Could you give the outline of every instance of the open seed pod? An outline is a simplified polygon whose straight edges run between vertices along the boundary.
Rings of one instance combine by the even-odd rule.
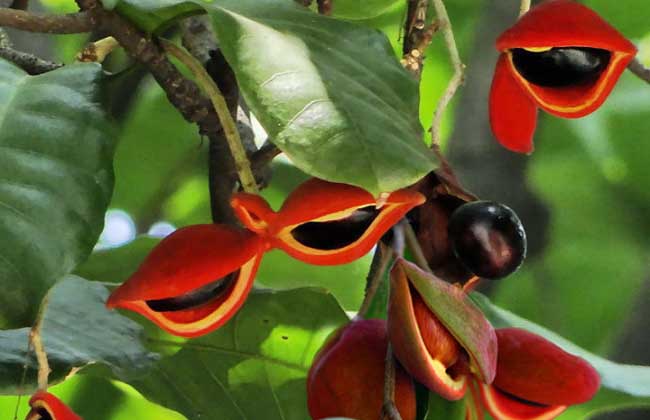
[[[390,194],[384,202],[380,203],[369,193],[359,187],[312,178],[302,184],[289,195],[269,227],[269,233],[272,246],[282,249],[295,258],[308,263],[320,265],[332,265],[348,263],[357,259],[369,252],[379,239],[412,208],[424,202],[424,197],[417,192],[406,189],[399,190]]]
[[[591,365],[581,358],[570,354],[544,338],[525,330],[514,328],[497,329],[499,351],[496,378],[491,385],[479,384],[481,403],[496,420],[545,420],[555,418],[569,406],[589,401],[598,391],[600,383],[599,375]]]
[[[253,284],[255,275],[264,250],[263,242],[259,236],[251,232],[223,225],[206,224],[189,226],[178,230],[167,237],[154,248],[137,270],[128,280],[112,293],[107,302],[108,308],[122,308],[134,311],[146,317],[168,332],[179,336],[192,337],[202,335],[219,327],[231,318],[244,302]]]
[[[497,338],[491,325],[462,289],[421,270],[410,262],[398,259],[391,272],[390,296],[388,310],[388,334],[396,357],[410,374],[429,389],[450,400],[460,399],[465,393],[468,381],[472,375],[486,383],[491,383],[496,373],[497,349]]]
[[[60,400],[52,394],[45,391],[37,391],[32,397],[29,402],[31,409],[26,416],[26,420],[82,420],[82,418],[76,414]]]
[[[315,357],[307,377],[307,403],[310,415],[315,420],[332,417],[344,417],[359,420],[376,420],[380,418],[382,408],[385,361],[388,342],[385,321],[376,319],[352,321],[334,333],[326,342]],[[411,379],[400,366],[396,364],[395,387],[395,402],[403,420],[414,420],[416,416],[415,388]]]
[[[490,95],[490,119],[494,135],[504,147],[514,151],[526,153],[533,151],[532,138],[535,130],[538,107],[554,115],[566,118],[582,117],[594,111],[604,102],[620,76],[636,53],[636,47],[603,19],[592,10],[572,0],[547,0],[533,8],[497,39],[496,48],[502,53],[497,64]]]

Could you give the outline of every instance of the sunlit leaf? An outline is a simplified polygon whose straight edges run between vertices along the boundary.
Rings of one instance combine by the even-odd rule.
[[[144,379],[130,383],[148,399],[184,414],[190,420],[232,419],[303,420],[310,417],[307,412],[305,378],[314,355],[331,332],[347,321],[347,317],[332,296],[323,291],[314,289],[297,289],[283,292],[255,291],[249,297],[246,304],[232,320],[219,330],[201,338],[187,342],[179,352],[163,361]]]

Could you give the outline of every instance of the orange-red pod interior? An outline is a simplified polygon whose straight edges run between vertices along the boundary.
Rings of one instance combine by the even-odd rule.
[[[45,391],[37,391],[32,397],[29,402],[31,409],[26,416],[26,420],[82,420],[82,418],[76,414],[60,400],[55,396]]]
[[[263,242],[259,236],[249,231],[223,225],[205,224],[181,228],[164,239],[154,248],[137,270],[128,280],[112,293],[107,302],[108,308],[121,308],[131,310],[141,314],[172,334],[185,337],[195,337],[214,330],[228,321],[243,304],[253,284],[255,275],[264,250]]]
[[[332,417],[343,417],[360,420],[375,420],[380,418],[383,401],[384,367],[388,341],[385,321],[377,319],[353,321],[333,334],[319,351],[315,357],[307,377],[307,404],[311,418],[315,420]],[[414,384],[410,378],[398,364],[395,374],[395,403],[403,420],[414,420],[416,416],[416,404]]]
[[[406,189],[399,190],[389,195],[384,202],[380,203],[368,192],[358,187],[339,183],[334,183],[312,178],[299,186],[289,195],[273,221],[269,226],[269,233],[272,246],[282,249],[293,257],[308,263],[320,265],[332,265],[349,263],[368,253],[381,237],[410,210],[425,201],[424,196],[418,192]]]
[[[572,0],[548,0],[533,8],[519,19],[515,25],[508,29],[497,39],[496,47],[502,54],[497,64],[490,96],[490,119],[495,136],[506,148],[520,152],[532,152],[532,134],[535,124],[535,117],[525,96],[536,106],[556,116],[567,118],[578,118],[593,112],[604,102],[624,70],[637,52],[636,47],[594,11]],[[533,56],[560,48],[590,50],[589,60],[600,56],[601,63],[589,78],[566,84],[558,80],[555,85],[540,84],[524,74],[515,62],[515,52],[524,52]]]
[[[481,402],[494,418],[506,420],[514,419],[543,420],[555,418],[569,406],[589,401],[598,391],[600,384],[599,375],[593,367],[583,359],[569,353],[542,337],[522,329],[512,328],[505,328],[496,330],[499,348],[496,377],[492,385],[479,384]]]

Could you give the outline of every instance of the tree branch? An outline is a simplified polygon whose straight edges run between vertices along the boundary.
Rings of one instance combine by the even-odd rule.
[[[54,34],[69,34],[89,32],[93,30],[93,26],[92,21],[88,13],[84,12],[64,15],[44,15],[31,13],[21,10],[6,8],[0,8],[0,26],[10,27],[25,31]]]
[[[650,68],[644,66],[638,59],[639,58],[634,58],[628,66],[628,70],[629,70],[635,75],[642,80],[650,84]]]
[[[0,57],[12,62],[31,75],[36,75],[48,72],[59,68],[63,66],[63,64],[47,61],[28,53],[22,52],[9,47],[0,47]]]

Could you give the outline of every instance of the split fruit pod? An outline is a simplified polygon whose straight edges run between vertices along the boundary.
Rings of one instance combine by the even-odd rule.
[[[480,402],[495,419],[547,420],[555,418],[569,406],[586,402],[593,398],[600,386],[600,378],[596,370],[585,360],[569,353],[542,337],[526,330],[515,328],[496,329],[498,339],[499,351],[496,377],[492,385],[474,384],[478,389]]]
[[[315,265],[333,265],[349,263],[368,253],[384,234],[410,210],[425,201],[424,196],[418,192],[407,189],[402,189],[389,194],[385,201],[380,202],[368,192],[359,187],[312,178],[298,186],[287,198],[282,206],[277,212],[273,212],[264,199],[258,196],[245,193],[235,194],[231,201],[235,213],[246,227],[264,237],[271,247],[281,249],[296,259]]]
[[[45,391],[37,391],[31,398],[29,402],[30,408],[25,420],[82,420],[82,418],[77,415],[66,405],[54,395]]]
[[[388,307],[388,335],[395,356],[407,372],[430,390],[449,400],[458,400],[464,396],[471,377],[485,383],[492,383],[496,373],[497,351],[497,340],[494,329],[478,308],[461,288],[446,282],[402,259],[398,259],[390,274],[390,297]]]
[[[371,319],[373,320],[355,320],[332,334],[315,357],[307,377],[307,403],[311,419],[318,420],[331,417],[342,417],[360,420],[376,420],[380,418],[383,402],[384,369],[388,342],[385,320]],[[416,416],[416,406],[415,389],[411,378],[396,364],[395,389],[395,400],[396,406],[403,420],[414,420]]]
[[[586,116],[600,107],[637,51],[635,46],[593,10],[572,0],[547,0],[534,7],[520,18],[515,24],[500,35],[496,42],[496,48],[501,54],[498,60],[492,84],[489,103],[491,124],[494,135],[503,146],[515,152],[528,153],[533,152],[533,137],[539,108],[553,115],[565,118],[576,118]]]
[[[111,294],[107,302],[108,308],[122,308],[137,312],[172,334],[185,337],[196,337],[216,329],[229,320],[243,304],[252,287],[259,263],[264,252],[263,243],[259,236],[249,231],[224,225],[204,224],[181,228],[165,238],[155,247],[132,276]]]
[[[527,243],[525,231],[520,220],[513,210],[502,204],[489,201],[474,201],[462,205],[453,212],[449,220],[448,235],[454,254],[469,271],[481,278],[496,279],[508,276],[519,268],[526,256]]]

